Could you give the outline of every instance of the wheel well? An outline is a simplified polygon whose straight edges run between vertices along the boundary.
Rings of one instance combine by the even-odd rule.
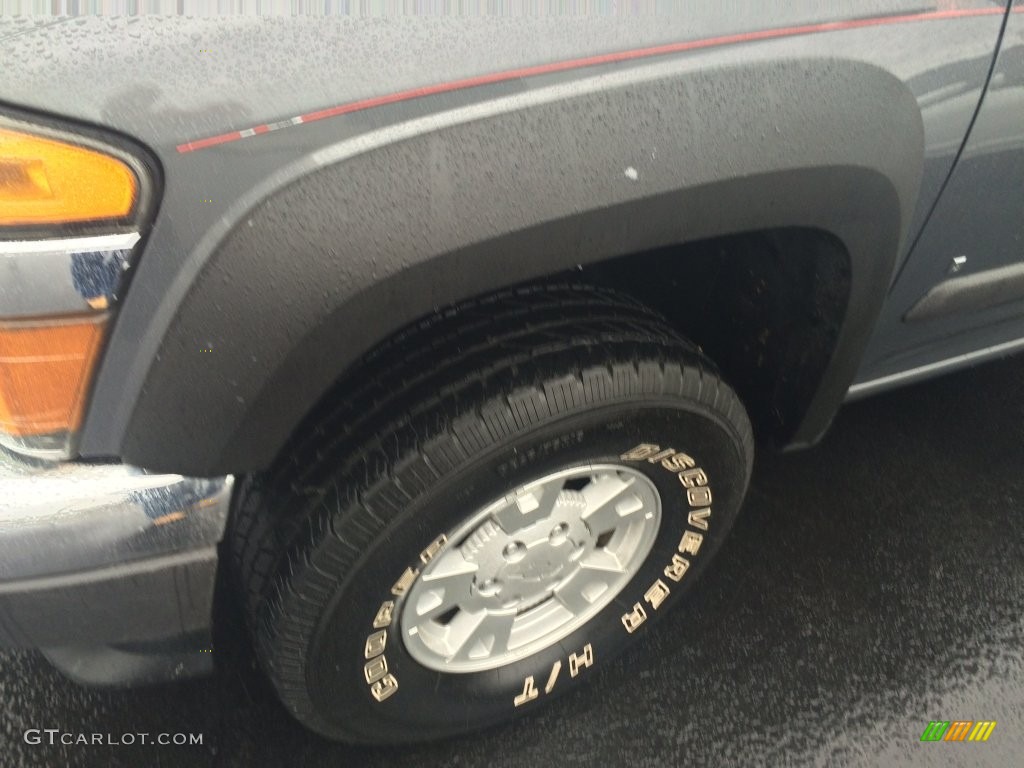
[[[629,295],[663,314],[681,335],[698,345],[716,364],[744,402],[759,441],[784,445],[798,426],[830,360],[845,313],[850,284],[848,253],[837,238],[819,229],[785,228],[720,237],[620,256],[552,275],[536,282],[558,284],[582,283],[607,287]],[[337,401],[354,379],[360,379],[360,361],[352,365],[293,431],[289,444],[318,427],[327,404]],[[400,331],[367,352],[361,360],[370,358],[404,332]],[[413,328],[426,320],[421,317],[406,327]],[[472,302],[486,298],[478,295],[465,301]]]
[[[555,279],[583,281],[617,288],[660,311],[682,333],[713,359],[742,398],[759,438],[781,446],[790,440],[800,422],[832,356],[848,302],[851,273],[848,253],[839,239],[819,229],[783,228],[715,238],[613,258],[558,275]]]
[[[815,369],[798,345],[787,345],[780,361],[745,386],[755,396],[765,382],[774,388],[768,403],[788,432],[793,412],[807,408],[789,444],[811,443],[824,431],[849,387],[881,308],[918,194],[925,151],[920,106],[904,83],[884,69],[860,61],[806,57],[779,61],[724,62],[704,69],[664,62],[655,70],[626,68],[610,80],[509,96],[403,123],[405,133],[370,127],[283,166],[238,200],[177,259],[156,267],[148,288],[139,286],[142,266],[122,307],[101,367],[80,442],[82,456],[116,455],[139,466],[200,476],[251,471],[270,466],[303,416],[369,348],[437,308],[611,257],[714,237],[790,226],[831,232],[846,246],[851,272],[847,308],[834,346],[817,350],[833,356],[807,405],[768,375]],[[784,283],[834,285],[771,255],[766,268],[743,247],[733,270],[746,263],[784,297],[798,293]],[[758,333],[786,323],[764,322],[762,306],[753,300],[744,317],[723,316],[716,325]],[[765,99],[701,98],[701,94],[772,94],[770,114],[758,111]],[[686,330],[714,354],[715,325],[706,334],[699,319]],[[551,131],[569,115],[585,116],[586,132]],[[707,308],[713,317],[728,300]],[[786,313],[787,301],[777,301],[775,311]],[[621,170],[637,167],[638,179]],[[767,116],[776,130],[763,131]]]

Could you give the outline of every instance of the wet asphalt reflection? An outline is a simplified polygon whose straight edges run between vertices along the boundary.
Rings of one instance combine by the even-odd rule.
[[[521,722],[446,743],[396,750],[374,750],[330,744],[303,731],[277,706],[257,676],[234,622],[219,634],[216,678],[132,691],[94,691],[66,682],[35,653],[0,653],[0,766],[387,766],[460,766],[875,765],[1024,765],[1024,358],[1018,357],[846,407],[822,445],[806,453],[759,456],[751,490],[740,520],[688,604],[666,619],[647,642],[593,677],[590,685]],[[25,728],[57,728],[67,732],[202,732],[203,747],[48,746],[24,744]],[[997,720],[988,743],[920,743],[920,736],[930,720]]]

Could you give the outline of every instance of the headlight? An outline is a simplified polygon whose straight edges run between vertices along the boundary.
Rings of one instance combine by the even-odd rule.
[[[132,212],[137,196],[138,184],[133,170],[120,160],[92,149],[52,139],[0,127],[0,227],[23,225],[66,224],[78,222],[124,219]]]
[[[125,154],[92,140],[4,120],[0,122],[0,443],[20,453],[46,458],[65,458],[71,454],[113,307],[139,236],[137,222],[144,179],[141,166]]]

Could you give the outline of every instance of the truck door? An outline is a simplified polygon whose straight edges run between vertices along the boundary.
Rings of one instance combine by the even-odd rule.
[[[1024,0],[1015,0],[1008,15],[989,83],[959,159],[895,281],[850,395],[861,395],[1024,348]]]

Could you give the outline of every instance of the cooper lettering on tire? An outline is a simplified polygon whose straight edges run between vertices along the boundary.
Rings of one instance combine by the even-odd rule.
[[[750,427],[741,403],[707,360],[654,312],[618,294],[594,288],[542,287],[508,292],[447,311],[401,333],[365,359],[300,429],[274,469],[249,481],[232,526],[232,554],[258,656],[282,700],[296,718],[326,736],[354,741],[391,743],[442,737],[519,716],[582,684],[683,597],[722,541],[746,491],[753,451]]]

